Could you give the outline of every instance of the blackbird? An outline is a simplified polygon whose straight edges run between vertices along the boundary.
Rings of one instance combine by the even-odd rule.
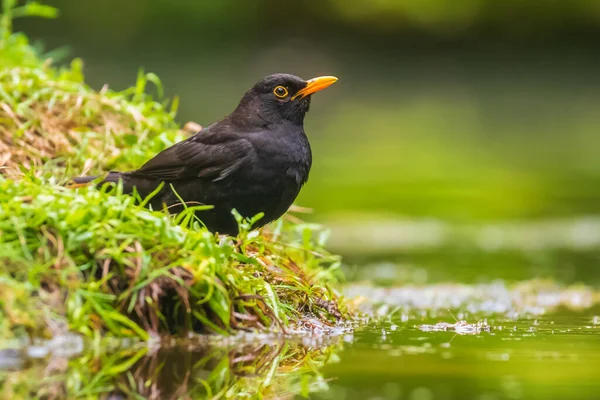
[[[122,182],[124,192],[131,194],[135,189],[143,197],[150,195],[164,182],[164,186],[149,202],[153,209],[168,208],[170,212],[179,213],[184,209],[181,200],[190,205],[204,204],[215,206],[211,209],[196,212],[199,218],[211,232],[234,235],[238,233],[238,226],[232,213],[233,208],[246,218],[265,213],[254,227],[259,227],[279,218],[286,212],[307,180],[312,162],[312,153],[303,125],[304,118],[309,109],[312,94],[325,88],[336,82],[337,78],[330,76],[319,77],[306,81],[296,76],[287,74],[274,74],[263,78],[245,93],[236,109],[222,120],[204,128],[194,135],[162,151],[136,170],[126,172],[110,171],[99,184]],[[100,176],[73,177],[74,184],[86,184],[96,180]]]

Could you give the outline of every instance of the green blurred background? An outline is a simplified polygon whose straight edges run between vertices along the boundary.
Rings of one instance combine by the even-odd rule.
[[[107,83],[116,89],[132,85],[140,66],[161,76],[168,96],[181,96],[180,120],[208,124],[231,112],[244,91],[265,74],[286,71],[307,78],[320,75],[336,75],[341,79],[337,85],[315,97],[306,125],[316,158],[310,180],[297,203],[315,208],[314,220],[333,222],[361,216],[373,220],[412,217],[433,217],[460,222],[514,219],[534,219],[598,213],[600,201],[600,2],[596,0],[437,0],[319,1],[231,0],[209,1],[169,0],[58,0],[45,2],[62,10],[59,20],[22,20],[16,25],[50,50],[67,45],[53,54],[83,57],[88,80],[96,89]]]

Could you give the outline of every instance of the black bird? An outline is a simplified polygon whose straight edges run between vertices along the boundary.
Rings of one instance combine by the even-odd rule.
[[[148,196],[164,181],[163,189],[149,201],[153,209],[168,207],[171,212],[180,212],[184,209],[178,196],[188,205],[202,204],[215,206],[212,210],[199,211],[197,215],[210,231],[233,235],[238,233],[238,226],[232,214],[233,208],[244,217],[252,217],[260,213],[265,213],[255,226],[261,226],[275,220],[285,213],[308,178],[312,162],[311,149],[303,127],[304,118],[309,109],[312,94],[325,88],[336,82],[337,78],[329,76],[319,77],[306,81],[296,76],[287,74],[274,74],[263,78],[245,93],[236,109],[228,116],[156,155],[137,170],[126,172],[110,171],[100,184],[122,182],[125,193],[133,193],[134,187],[142,197]],[[75,184],[84,184],[96,180],[98,176],[73,178]]]

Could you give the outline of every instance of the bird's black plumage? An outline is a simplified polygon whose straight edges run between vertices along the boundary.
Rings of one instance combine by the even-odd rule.
[[[155,210],[167,206],[171,212],[180,212],[183,208],[178,196],[190,205],[202,204],[213,205],[213,209],[199,212],[198,216],[211,231],[229,234],[237,234],[238,228],[231,209],[236,209],[243,217],[252,217],[259,213],[265,215],[256,225],[263,225],[276,219],[285,213],[308,178],[312,162],[311,149],[303,127],[304,118],[309,109],[311,94],[328,86],[337,80],[332,77],[322,77],[307,81],[296,76],[285,74],[276,74],[265,77],[245,93],[238,106],[230,115],[156,155],[137,170],[126,172],[111,171],[101,183],[122,181],[124,191],[130,193],[135,189],[143,198],[153,192],[162,182],[166,182],[159,193],[152,198],[150,204]],[[87,183],[98,177],[81,177],[73,179],[75,183]]]

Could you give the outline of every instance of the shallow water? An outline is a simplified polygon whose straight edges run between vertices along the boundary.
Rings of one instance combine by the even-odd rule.
[[[48,398],[97,397],[114,399],[131,398],[255,398],[261,394],[264,398],[371,399],[509,399],[595,398],[600,391],[600,312],[597,293],[591,288],[580,286],[570,288],[546,282],[532,281],[513,285],[499,283],[474,285],[438,284],[387,288],[356,284],[345,288],[349,295],[365,295],[362,305],[372,316],[353,331],[337,331],[335,335],[302,336],[285,339],[267,335],[242,335],[224,341],[198,337],[184,345],[151,347],[123,343],[98,352],[86,351],[80,356],[81,347],[71,338],[53,343],[49,355],[38,347],[21,352],[9,351],[0,352],[0,385],[3,398],[26,398],[40,393]]]
[[[588,314],[563,313],[534,319],[508,320],[504,318],[487,319],[489,326],[483,329],[464,330],[472,333],[461,334],[451,328],[447,331],[434,331],[429,327],[415,327],[414,324],[436,324],[437,319],[425,318],[421,320],[393,320],[380,325],[372,325],[356,333],[352,342],[339,354],[341,362],[326,366],[323,371],[326,377],[334,379],[330,384],[329,391],[315,396],[324,399],[503,399],[597,398],[600,391],[600,372],[597,367],[600,363],[600,327],[598,319]],[[450,316],[446,321],[454,322]]]
[[[445,237],[452,238],[426,247],[404,244],[401,253],[393,256],[367,251],[357,257],[348,252],[346,273],[349,279],[343,290],[367,316],[354,325],[335,329],[326,334],[299,335],[283,338],[276,335],[241,334],[228,339],[200,337],[161,344],[86,342],[72,336],[24,348],[21,343],[0,343],[0,399],[41,398],[49,399],[80,398],[126,399],[229,398],[401,399],[419,400],[440,399],[587,399],[600,398],[600,299],[597,243],[562,238],[549,234],[547,224],[537,229],[514,229],[510,232],[529,238],[526,246],[511,246],[509,230],[495,230],[496,247],[478,245],[481,229],[461,230],[462,236],[455,229]]]

